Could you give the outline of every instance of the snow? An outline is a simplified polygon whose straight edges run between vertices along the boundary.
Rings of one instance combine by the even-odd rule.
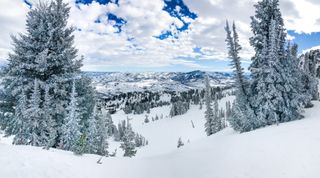
[[[116,124],[122,120],[129,118],[134,130],[145,137],[148,141],[149,145],[139,150],[137,156],[151,156],[166,153],[176,149],[177,145],[177,142],[180,136],[185,145],[189,141],[190,143],[201,138],[207,137],[204,131],[204,125],[205,121],[204,116],[204,109],[200,110],[198,105],[191,105],[191,106],[187,113],[183,115],[170,118],[169,114],[171,106],[165,106],[151,109],[151,114],[146,114],[138,115],[130,114],[126,115],[123,111],[118,112],[112,116],[114,123]],[[233,101],[235,97],[233,96],[228,96],[223,98],[219,102],[219,106],[225,110],[225,103],[228,101]],[[152,122],[151,118],[156,116],[156,114],[159,118],[162,113],[164,119]],[[150,123],[144,123],[145,115],[149,115]],[[194,129],[192,126],[191,120],[194,123],[195,127]]]
[[[185,73],[181,72],[147,72],[135,73],[105,72],[87,72],[83,74],[92,78],[96,90],[103,94],[108,95],[115,95],[123,93],[134,92],[153,91],[151,92],[174,91],[187,91],[191,89],[203,89],[204,85],[204,76],[209,75],[211,79],[211,86],[221,87],[226,86],[231,86],[234,82],[232,75],[229,73],[213,72],[193,71]]]
[[[28,146],[13,146],[8,143],[8,139],[0,138],[0,177],[9,178],[90,178],[103,178],[107,177],[128,178],[223,178],[278,178],[316,178],[320,177],[320,138],[319,134],[320,126],[320,102],[314,102],[315,107],[305,110],[305,119],[264,128],[247,133],[240,134],[228,128],[210,137],[205,136],[203,125],[204,121],[203,114],[204,110],[200,111],[197,106],[193,106],[185,115],[151,122],[147,124],[143,123],[144,115],[129,115],[134,130],[145,136],[149,141],[149,145],[138,150],[137,156],[131,159],[118,156],[114,158],[104,158],[102,164],[95,163],[100,157],[96,155],[90,155],[76,156],[69,152],[54,149],[46,150],[40,148]],[[169,106],[152,109],[150,116],[162,113],[168,115]],[[119,120],[125,119],[123,113],[116,113],[113,117],[115,124]],[[177,149],[177,141],[180,136],[186,145]],[[232,100],[231,96],[220,101],[221,108],[226,100]],[[196,128],[192,128],[190,119],[194,121]],[[189,138],[190,143],[186,143]]]
[[[303,50],[302,53],[303,54],[305,54],[313,50],[319,50],[320,48],[320,46],[315,46],[313,47],[312,47],[308,49]]]

